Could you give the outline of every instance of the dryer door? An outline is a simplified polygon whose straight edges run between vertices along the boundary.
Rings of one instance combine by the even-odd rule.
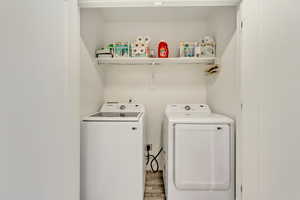
[[[230,186],[230,138],[230,129],[228,125],[210,125],[188,124],[175,124],[174,141],[174,158],[175,184],[178,189],[187,190],[227,190]]]

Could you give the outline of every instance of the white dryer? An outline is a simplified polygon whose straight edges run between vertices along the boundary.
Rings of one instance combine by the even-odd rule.
[[[182,105],[177,104],[173,105],[168,105],[166,109],[163,130],[163,149],[164,165],[163,170],[166,196],[168,200],[234,200],[234,187],[235,183],[234,164],[234,125],[233,120],[225,116],[211,113],[209,106],[204,104]]]
[[[145,128],[144,122],[145,116],[145,109],[143,105],[135,104],[108,103],[103,105],[100,111],[83,119],[81,126],[81,200],[100,200],[98,199],[113,200],[127,199],[134,200],[143,200],[144,194],[145,170],[144,148]]]

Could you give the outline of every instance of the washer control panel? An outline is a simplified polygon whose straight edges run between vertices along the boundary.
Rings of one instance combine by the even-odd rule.
[[[102,112],[144,112],[145,109],[143,105],[139,104],[129,103],[106,103],[104,104],[103,104],[100,110]]]

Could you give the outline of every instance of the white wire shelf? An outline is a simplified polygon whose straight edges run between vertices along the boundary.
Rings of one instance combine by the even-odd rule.
[[[97,61],[99,65],[103,64],[114,65],[149,65],[170,64],[207,64],[205,65],[211,64],[215,64],[216,58],[217,57],[203,57],[199,58],[193,57],[188,57],[168,58],[147,58],[149,57],[143,58],[136,58],[130,57],[126,58],[122,57],[120,58],[97,58]]]

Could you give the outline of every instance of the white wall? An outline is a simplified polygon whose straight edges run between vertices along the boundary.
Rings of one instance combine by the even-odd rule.
[[[300,40],[296,37],[300,34],[299,23],[300,14],[299,11],[300,3],[297,1],[273,1],[269,0],[261,1],[258,0],[254,1],[244,1],[242,4],[242,15],[244,22],[242,54],[243,94],[244,107],[243,114],[243,176],[244,192],[243,199],[248,200],[256,199],[261,200],[300,199],[300,192],[297,186],[300,178],[299,167],[300,169],[299,144],[300,137],[298,127],[300,110],[298,105],[300,98],[298,93],[300,82],[299,76],[300,70],[300,62],[296,59],[299,52]]]
[[[210,19],[210,29],[212,30],[212,34],[216,37],[217,44],[217,48],[218,62],[221,68],[219,74],[215,75],[209,76],[207,85],[208,89],[208,103],[211,107],[214,112],[225,114],[235,119],[237,117],[239,105],[239,87],[238,76],[239,76],[237,64],[237,46],[238,32],[236,26],[236,19],[237,15],[235,7],[230,7],[219,11],[217,15]]]
[[[1,136],[0,145],[0,155],[1,159],[0,170],[0,199],[13,200],[19,199],[42,200],[63,200],[68,199],[79,200],[79,106],[78,89],[79,83],[78,76],[79,72],[78,62],[74,64],[70,61],[78,58],[79,53],[75,43],[71,44],[72,52],[63,46],[70,44],[63,40],[68,38],[76,41],[76,36],[70,33],[78,33],[75,21],[79,19],[76,16],[76,2],[71,0],[64,10],[64,1],[57,0],[47,1],[36,1],[32,0],[22,1],[13,0],[1,2],[0,22],[1,26],[0,48],[1,66],[0,81],[1,101],[0,108],[1,112],[0,117],[1,122],[0,131]],[[70,23],[68,28],[64,28],[64,13],[68,10]],[[63,33],[68,30],[68,34]]]
[[[220,59],[220,66],[221,68],[219,73],[215,76],[208,77],[208,104],[210,105],[214,112],[224,114],[236,119],[238,113],[239,105],[239,93],[238,72],[236,60],[236,52],[237,38],[236,34],[234,34],[224,52],[224,53]]]
[[[99,47],[102,47],[103,43],[103,19],[97,9],[80,9],[80,27],[81,31],[80,32],[81,38],[86,47],[89,52],[90,55],[93,59],[95,56],[95,49]]]
[[[84,42],[81,39],[80,46],[80,82],[81,80],[80,89],[80,99],[81,113],[81,117],[83,117],[96,111],[103,102],[104,98],[104,92],[103,73],[101,69],[97,68],[96,64],[95,63],[95,59],[92,54],[91,56]]]
[[[95,52],[96,48],[101,47],[103,42],[103,29],[103,20],[99,17],[99,13],[97,10],[89,9],[81,9],[80,15],[81,24],[81,28],[80,35],[81,33],[80,50],[80,98],[81,118],[96,111],[103,102],[104,98],[103,70],[97,67],[95,56]]]

